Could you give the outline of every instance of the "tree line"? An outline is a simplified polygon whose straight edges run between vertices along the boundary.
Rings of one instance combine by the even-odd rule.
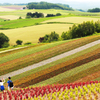
[[[91,9],[88,9],[87,13],[88,12],[100,12],[100,8],[95,8]]]
[[[45,14],[36,12],[34,13],[29,12],[26,14],[26,18],[37,18],[44,17],[44,15]]]
[[[69,10],[74,10],[71,8],[67,5],[68,6],[61,4],[56,4],[44,2],[38,2],[40,3],[36,2],[30,2],[32,3],[28,3],[27,8],[30,9],[56,9]]]
[[[55,32],[56,31],[52,32],[50,33],[52,34],[47,34],[43,37],[41,37],[39,38],[39,42],[49,42],[61,40],[65,40],[77,38],[83,37],[87,36],[92,35],[96,32],[99,33],[100,31],[100,21],[95,22],[95,23],[92,21],[86,21],[88,22],[84,22],[81,24],[75,25],[75,24],[71,27],[69,27],[69,30],[65,32],[62,32],[61,37],[58,36],[60,35]]]
[[[26,14],[26,18],[41,18],[39,17],[43,18],[45,16],[43,15],[45,14],[36,12],[34,13],[29,12]],[[61,14],[59,13],[55,14],[47,14],[46,17],[52,17],[57,16],[61,16]]]

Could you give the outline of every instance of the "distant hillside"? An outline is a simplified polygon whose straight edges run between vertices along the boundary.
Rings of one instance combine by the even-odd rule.
[[[0,6],[7,6],[16,5],[20,5],[18,6],[23,5],[27,5],[27,3],[21,3],[17,4],[5,3],[1,4],[3,3],[0,3]]]
[[[32,3],[28,3],[27,8],[30,9],[56,9],[69,10],[74,10],[70,7],[68,6],[70,5],[62,4],[56,4],[44,2],[30,2]]]

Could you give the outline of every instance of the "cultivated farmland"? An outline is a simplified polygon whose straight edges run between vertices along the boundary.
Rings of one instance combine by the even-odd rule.
[[[9,20],[14,20],[19,18],[19,16],[11,15],[7,15],[3,16],[0,16],[0,18],[7,20],[8,20],[9,17]]]
[[[28,42],[37,43],[39,38],[44,36],[45,34],[49,34],[54,31],[55,31],[61,35],[63,31],[65,31],[69,29],[69,26],[72,26],[72,24],[66,24],[68,25],[64,24],[47,24],[43,25],[40,25],[27,27],[23,28],[13,29],[5,30],[1,30],[1,32],[5,33],[10,39],[10,43],[11,45],[15,44],[16,40],[21,39],[19,40],[23,40],[24,43]]]
[[[43,22],[43,23],[50,22],[64,22],[77,24],[82,23],[85,21],[85,22],[88,21],[92,21],[93,19],[94,22],[99,20],[99,18],[95,18],[87,17],[66,17],[64,18],[60,18],[48,20]]]
[[[7,11],[15,11],[12,9],[0,7],[0,12]]]
[[[36,23],[44,22],[42,21],[44,20],[48,20],[46,19],[40,19],[39,18],[40,22],[36,19],[38,21],[35,21],[35,23],[33,22],[33,25],[35,25],[35,26],[26,27],[26,26],[31,25],[32,25],[32,24],[29,24],[29,22],[32,23],[31,22],[35,20],[33,19],[34,20],[26,20],[25,23],[23,19],[22,22],[24,23],[15,22],[15,23],[14,25],[12,21],[11,25],[8,21],[8,25],[4,25],[4,27],[2,22],[2,27],[0,28],[11,28],[15,27],[13,28],[24,26],[24,28],[11,29],[7,30],[1,30],[1,32],[5,33],[10,39],[10,43],[11,45],[15,44],[15,41],[19,39],[23,40],[24,43],[27,42],[37,43],[39,38],[45,35],[45,34],[49,34],[54,31],[58,33],[60,35],[63,33],[61,32],[65,32],[69,30],[69,26],[70,27],[74,24],[82,23],[82,22],[86,20],[86,21],[90,21],[93,20],[94,22],[98,20],[98,18],[81,17],[67,17],[65,18],[57,18],[50,20],[49,20],[43,23],[45,24],[41,25],[36,25],[34,24]],[[47,24],[47,22],[52,22],[51,24]],[[55,22],[60,22],[60,23],[54,23]],[[64,22],[66,23],[61,23],[62,22]],[[28,21],[29,21],[28,23],[27,21]]]

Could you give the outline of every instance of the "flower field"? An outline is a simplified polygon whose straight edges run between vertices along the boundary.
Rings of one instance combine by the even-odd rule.
[[[93,51],[80,56],[72,59],[68,61],[61,63],[51,67],[47,68],[43,70],[30,75],[23,78],[19,78],[21,79],[15,81],[14,84],[15,82],[15,86],[20,87],[26,87],[30,85],[32,85],[45,80],[49,78],[53,77],[59,74],[74,68],[86,63],[87,63],[100,58],[100,48],[98,49],[97,49]],[[74,76],[73,76],[69,77],[68,79],[70,80],[70,82],[69,81],[65,79],[63,79],[64,81],[61,80],[61,81],[57,83],[61,83],[60,82],[64,83],[69,82],[69,83],[71,82],[71,78],[72,77],[73,82],[74,81],[78,80],[76,79],[81,76],[81,78],[85,75],[85,76],[89,74],[90,73],[96,72],[96,71],[100,70],[100,65],[96,65],[98,66],[94,66],[95,68],[94,70],[93,67],[89,69],[86,69],[89,71],[86,71],[87,72],[89,72],[85,74],[85,72],[84,70],[83,75],[81,71],[81,75],[80,73],[76,74],[75,78]]]
[[[76,83],[64,84],[60,84],[54,85],[56,84],[50,85],[35,87],[20,88],[16,90],[6,91],[2,91],[4,92],[0,93],[0,100],[100,100],[100,81],[91,81],[87,82],[82,82]]]
[[[84,77],[87,77],[89,75],[93,74],[93,73],[98,73],[98,71],[100,71],[100,64],[95,66],[87,69],[89,69],[84,70],[69,77],[68,77],[56,82],[55,82],[56,85],[58,82],[59,84],[63,84],[63,83],[72,83],[72,82],[78,82],[78,80],[81,80],[82,83],[84,80],[82,80]],[[92,81],[93,79],[91,78],[86,80],[91,80]],[[80,81],[79,82],[80,82]]]
[[[23,68],[25,67],[33,64],[44,60],[60,54],[76,48],[82,46],[86,44],[94,41],[100,39],[100,38],[99,34],[98,36],[92,36],[79,39],[68,42],[58,45],[54,47],[53,47],[43,50],[37,52],[32,54],[32,53],[25,56],[22,56],[26,54],[24,51],[24,53],[18,52],[20,53],[11,54],[9,57],[9,55],[4,57],[3,56],[1,60],[0,58],[0,64],[1,62],[0,67],[0,75],[6,74],[6,73],[14,71],[18,69]],[[30,51],[33,52],[35,51]]]

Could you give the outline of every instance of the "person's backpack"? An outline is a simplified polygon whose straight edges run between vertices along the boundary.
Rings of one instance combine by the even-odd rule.
[[[9,86],[12,87],[13,87],[13,82],[11,80]]]

